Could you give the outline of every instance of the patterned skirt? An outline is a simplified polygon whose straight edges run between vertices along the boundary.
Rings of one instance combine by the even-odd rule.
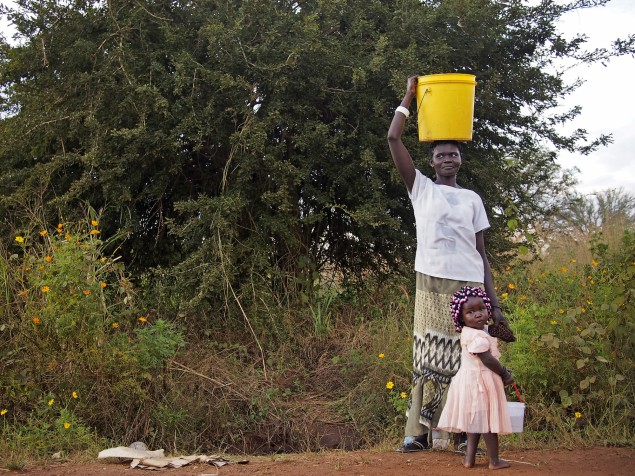
[[[459,368],[461,355],[460,334],[455,331],[450,312],[450,303],[453,293],[466,285],[483,287],[482,283],[452,280],[428,276],[417,272],[413,338],[413,383],[407,415],[406,436],[419,436],[429,432],[435,427],[440,415],[442,404],[447,387]]]

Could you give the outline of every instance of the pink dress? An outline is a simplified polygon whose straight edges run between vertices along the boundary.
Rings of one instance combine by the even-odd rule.
[[[448,390],[447,399],[436,428],[455,433],[465,432],[472,433],[488,433],[507,434],[512,432],[511,422],[508,412],[504,387],[501,377],[487,368],[476,354],[484,352],[489,350],[497,360],[500,356],[497,339],[492,337],[485,331],[475,329],[465,326],[462,330],[460,339],[462,351],[460,369],[452,379]]]

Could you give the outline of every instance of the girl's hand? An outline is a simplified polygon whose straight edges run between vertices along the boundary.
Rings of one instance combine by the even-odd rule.
[[[507,374],[502,377],[502,379],[505,386],[510,385],[514,383],[514,379],[511,372],[507,370]]]

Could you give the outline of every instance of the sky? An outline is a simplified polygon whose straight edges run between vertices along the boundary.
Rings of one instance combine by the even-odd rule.
[[[575,120],[563,127],[562,132],[569,132],[577,128],[586,129],[590,138],[605,134],[613,134],[613,143],[598,150],[587,156],[561,152],[558,159],[561,166],[568,169],[575,167],[580,170],[576,175],[579,182],[575,189],[580,193],[587,194],[613,188],[622,188],[626,191],[635,193],[635,56],[624,56],[612,59],[606,66],[596,64],[591,66],[581,65],[569,71],[565,79],[572,82],[578,77],[585,80],[585,84],[569,96],[563,104],[566,109],[578,105],[582,106],[582,112]],[[635,33],[635,0],[612,0],[608,5],[569,13],[560,20],[559,29],[569,39],[581,32],[588,37],[587,48],[610,47],[613,39],[626,37],[631,33]],[[3,18],[0,22],[0,29],[8,38],[7,24]],[[13,3],[9,0],[1,0],[3,4]]]
[[[570,131],[576,128],[585,128],[591,137],[612,133],[614,142],[587,156],[560,152],[559,163],[566,168],[577,167],[581,172],[576,176],[580,182],[576,188],[579,193],[587,194],[612,188],[622,187],[625,191],[635,193],[635,56],[623,56],[612,60],[606,65],[578,66],[564,78],[574,80],[577,76],[587,81],[567,99],[566,105],[582,105],[582,113],[562,131]],[[604,47],[608,48],[615,38],[624,38],[635,32],[635,0],[612,0],[608,5],[571,13],[562,18],[559,29],[568,39],[581,32],[589,38],[587,44],[588,48]]]

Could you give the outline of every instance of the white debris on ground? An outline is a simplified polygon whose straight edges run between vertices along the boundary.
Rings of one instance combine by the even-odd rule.
[[[149,469],[176,468],[195,463],[211,464],[218,467],[233,463],[240,464],[246,464],[248,460],[232,461],[218,455],[165,456],[163,449],[151,451],[146,449],[138,449],[130,447],[121,447],[105,449],[98,454],[98,459],[115,458],[126,461],[131,460],[130,468]],[[138,448],[142,445],[135,445]]]

